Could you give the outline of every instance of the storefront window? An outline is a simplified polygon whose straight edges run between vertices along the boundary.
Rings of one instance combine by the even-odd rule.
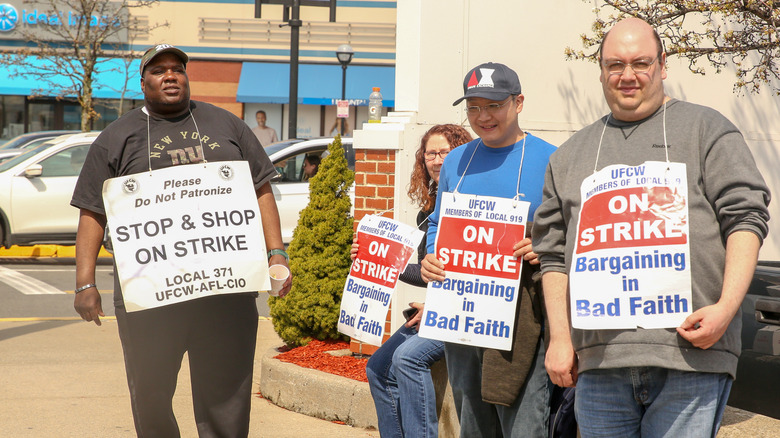
[[[81,130],[81,106],[75,103],[65,103],[63,110],[63,116],[62,129],[71,130]]]
[[[26,132],[36,132],[44,130],[50,130],[54,129],[55,111],[55,106],[54,102],[31,102],[29,105],[29,126]]]
[[[24,133],[48,130],[81,130],[81,107],[74,101],[37,98],[29,101],[26,96],[0,96],[0,121],[1,125],[0,143]],[[102,130],[121,115],[134,108],[143,105],[143,100],[95,99],[94,104],[95,110],[101,117],[93,121],[91,130]],[[119,110],[121,101],[122,111]]]
[[[23,133],[24,133],[24,112],[25,96],[0,96],[0,117],[1,131],[0,140],[4,141]]]
[[[102,130],[112,122],[119,118],[120,115],[125,113],[137,106],[142,105],[142,101],[127,100],[127,99],[121,101],[122,107],[120,111],[120,99],[96,99],[94,105],[95,110],[101,117],[93,122],[92,130]]]

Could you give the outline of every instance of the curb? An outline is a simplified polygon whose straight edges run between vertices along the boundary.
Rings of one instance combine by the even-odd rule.
[[[75,246],[47,245],[20,246],[14,245],[9,248],[0,247],[0,263],[26,262],[33,261],[43,261],[69,263],[75,263],[75,257],[76,255]],[[113,255],[102,246],[97,259],[98,264],[112,264]]]
[[[14,245],[9,248],[0,247],[0,257],[10,257],[14,258],[29,257],[41,257],[64,258],[75,258],[75,246],[47,245],[42,245],[22,246]],[[112,257],[112,255],[102,246],[97,257]]]
[[[278,360],[273,357],[280,353],[273,347],[264,354],[261,361],[260,384],[260,392],[262,396],[278,406],[303,414],[331,421],[341,421],[350,426],[364,428],[377,428],[378,421],[368,383],[362,382],[312,369],[305,368]]]

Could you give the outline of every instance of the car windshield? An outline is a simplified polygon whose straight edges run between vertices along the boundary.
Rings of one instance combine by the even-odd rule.
[[[81,131],[71,130],[52,130],[50,131],[42,131],[25,133],[12,138],[0,145],[0,150],[4,149],[27,148],[35,147],[43,142],[56,138],[63,135],[76,133]]]
[[[19,154],[17,153],[15,153],[7,155],[2,153],[0,153],[0,163],[2,163],[13,158]]]
[[[0,149],[11,149],[16,148],[23,144],[27,143],[30,139],[31,136],[27,135],[22,135],[11,139],[1,145],[0,144]]]
[[[1,163],[0,164],[0,172],[3,172],[11,168],[33,156],[42,151],[52,146],[54,143],[47,142],[42,144],[37,147],[28,149],[24,149],[24,152],[17,156]]]
[[[46,142],[52,139],[52,138],[47,137],[43,137],[29,142],[21,147],[23,149],[29,149],[34,148],[45,142]]]
[[[295,139],[291,140],[287,140],[274,143],[263,149],[269,156],[279,151],[288,147],[293,144],[303,141],[299,139]]]

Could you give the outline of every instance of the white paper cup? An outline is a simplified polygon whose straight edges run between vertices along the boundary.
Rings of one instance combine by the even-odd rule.
[[[285,265],[271,265],[269,268],[269,273],[271,280],[271,290],[269,291],[269,295],[274,296],[279,296],[279,293],[290,274],[289,270]]]

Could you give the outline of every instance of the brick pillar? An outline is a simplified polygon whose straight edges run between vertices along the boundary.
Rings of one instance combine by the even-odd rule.
[[[355,197],[353,230],[356,231],[359,221],[366,215],[383,213],[384,217],[393,218],[395,174],[394,176],[396,154],[394,150],[355,149]],[[350,349],[353,353],[371,355],[379,348],[351,338]],[[388,312],[385,323],[385,331],[383,342],[389,338],[391,334],[390,310]]]

